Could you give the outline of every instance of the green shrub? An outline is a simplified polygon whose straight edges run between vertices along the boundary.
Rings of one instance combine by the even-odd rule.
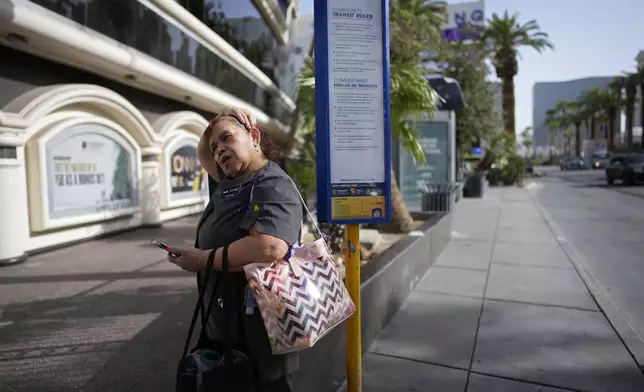
[[[497,153],[495,157],[496,159],[494,163],[488,171],[487,175],[487,179],[490,186],[496,186],[502,184],[507,186],[508,185],[521,184],[526,172],[526,164],[524,158],[516,154],[511,154],[509,155]]]
[[[486,178],[490,186],[498,186],[501,182],[501,170],[497,168],[492,168],[487,172],[487,176]]]
[[[316,163],[311,159],[304,159],[299,161],[292,161],[287,164],[287,168],[286,170],[297,186],[304,199],[306,200],[316,192]]]
[[[502,170],[502,182],[506,185],[512,185],[516,184],[520,185],[525,175],[525,163],[524,159],[520,155],[513,154],[508,157],[506,166]]]

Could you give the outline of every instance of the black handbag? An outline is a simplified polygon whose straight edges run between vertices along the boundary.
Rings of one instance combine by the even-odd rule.
[[[222,279],[217,280],[213,289],[212,296],[205,313],[203,313],[204,298],[214,262],[215,250],[210,252],[205,272],[203,284],[198,284],[199,297],[192,318],[181,359],[178,365],[175,392],[254,392],[254,370],[251,362],[247,355],[240,351],[233,349],[231,344],[229,319],[231,306],[236,306],[235,299],[228,289],[232,279],[228,271],[228,246],[224,246],[222,257]],[[218,342],[209,341],[206,336],[206,326],[212,310],[213,303],[217,302],[216,295],[219,282],[222,281],[224,294],[223,303],[223,313],[226,319],[223,323],[223,342]],[[188,355],[188,351],[200,309],[202,313],[202,326],[197,344]]]

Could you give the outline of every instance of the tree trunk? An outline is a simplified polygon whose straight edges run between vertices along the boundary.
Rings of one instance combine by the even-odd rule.
[[[640,126],[643,130],[644,128],[644,82],[640,81],[639,85],[640,89]],[[644,140],[644,135],[640,140],[640,146],[642,145]],[[640,76],[641,79],[644,76]]]
[[[575,152],[576,156],[581,156],[581,125],[582,124],[578,123],[574,125],[576,130],[575,135]]]
[[[633,123],[634,105],[634,101],[629,100],[626,105],[625,116],[626,140],[626,147],[631,148],[633,144]]]
[[[614,149],[615,122],[616,120],[614,114],[611,114],[610,118],[609,116],[609,121],[607,129],[608,133],[607,138],[607,150],[609,151],[613,151]]]
[[[502,97],[503,115],[505,131],[509,133],[514,136],[515,134],[515,102],[514,91],[515,89],[513,77],[508,77],[503,79],[502,84]]]
[[[594,141],[596,134],[595,136],[596,121],[594,117],[591,117],[590,122],[590,139]]]
[[[392,165],[391,170],[391,192],[392,214],[392,218],[390,222],[376,225],[378,229],[384,232],[395,233],[409,233],[413,228],[413,219],[402,196],[402,194],[396,180],[395,172]]]

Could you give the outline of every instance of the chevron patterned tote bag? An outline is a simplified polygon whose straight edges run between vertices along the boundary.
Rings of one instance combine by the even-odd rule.
[[[323,233],[315,226],[317,239],[307,244],[291,246],[290,251],[285,259],[269,264],[258,263],[246,265],[244,269],[249,285],[252,289],[265,326],[274,355],[298,351],[312,347],[319,340],[354,313],[356,309],[343,282],[338,273],[334,259],[328,247]],[[315,222],[307,208],[311,222]]]

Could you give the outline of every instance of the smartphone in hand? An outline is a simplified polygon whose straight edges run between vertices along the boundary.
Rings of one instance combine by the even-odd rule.
[[[151,242],[154,245],[166,251],[172,256],[179,256],[179,255],[170,251],[171,247],[161,241],[156,239],[152,239]]]

